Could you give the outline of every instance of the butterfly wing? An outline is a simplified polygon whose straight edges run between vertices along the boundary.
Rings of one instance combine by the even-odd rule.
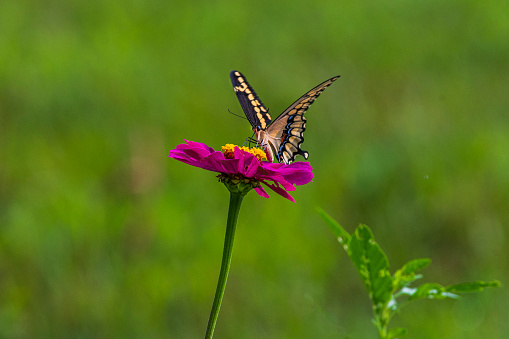
[[[249,84],[244,76],[239,72],[234,70],[230,72],[230,76],[234,90],[241,106],[254,131],[265,130],[271,122],[271,117],[269,114],[267,109],[258,97],[254,90]]]
[[[309,107],[324,90],[340,77],[336,76],[325,81],[307,92],[285,110],[266,130],[263,136],[264,144],[268,143],[272,151],[276,156],[279,161],[288,164],[294,161],[296,155],[302,155],[306,160],[309,154],[300,147],[304,140],[303,135],[305,128],[306,121],[304,114]]]

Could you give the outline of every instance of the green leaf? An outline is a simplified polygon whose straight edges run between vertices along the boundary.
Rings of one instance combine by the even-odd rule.
[[[431,263],[431,259],[426,258],[422,258],[420,259],[416,259],[409,262],[404,265],[401,270],[406,275],[408,275],[414,273],[419,270],[423,269],[429,265]]]
[[[459,298],[459,296],[448,291],[442,285],[435,283],[426,283],[419,286],[412,295],[411,294],[408,300],[413,300],[422,299],[426,298],[431,299]]]
[[[370,228],[364,225],[359,225],[350,241],[349,248],[349,254],[361,277],[375,306],[379,307],[388,303],[391,297],[393,285],[393,280],[389,270],[389,265],[387,257],[376,242]]]
[[[358,271],[362,281],[366,288],[373,305],[374,318],[372,323],[377,327],[380,338],[399,338],[407,335],[407,330],[403,328],[395,328],[387,332],[388,324],[394,314],[410,301],[422,299],[431,299],[460,298],[456,293],[479,292],[488,287],[499,287],[501,283],[495,280],[487,282],[481,281],[451,285],[446,287],[436,283],[425,283],[416,288],[409,287],[412,282],[422,277],[417,271],[422,270],[430,264],[431,260],[426,258],[416,259],[408,262],[392,276],[389,271],[389,263],[387,257],[375,240],[372,232],[368,226],[360,224],[352,235],[351,235],[323,210],[317,207],[318,212],[337,237]],[[402,296],[409,296],[402,301],[396,299]]]
[[[398,292],[398,296],[401,295],[413,296],[417,291],[417,288],[413,288],[405,287]]]
[[[389,266],[387,258],[385,254],[374,240],[374,236],[368,226],[361,225],[357,228],[352,236],[331,217],[326,212],[317,207],[317,211],[338,238],[357,269],[374,305],[378,307],[384,307],[389,301],[391,297],[393,282],[392,277],[389,271]]]
[[[500,287],[501,285],[500,281],[494,280],[492,281],[487,282],[481,281],[477,281],[470,283],[463,283],[447,286],[445,289],[446,291],[454,293],[467,293],[480,292],[484,290],[484,288],[489,287]]]
[[[407,329],[403,328],[394,328],[390,330],[388,334],[388,338],[392,339],[394,338],[398,338],[406,336],[408,332]]]
[[[417,259],[410,261],[404,265],[401,269],[397,270],[394,274],[394,289],[399,290],[409,285],[414,281],[422,278],[422,275],[415,274],[415,272],[424,268],[428,266],[431,262],[431,260],[427,258],[423,258],[421,259]]]
[[[347,245],[350,241],[351,236],[350,235],[341,225],[322,209],[317,207],[316,209],[318,213],[329,227],[332,231],[338,238],[339,242],[344,245]]]

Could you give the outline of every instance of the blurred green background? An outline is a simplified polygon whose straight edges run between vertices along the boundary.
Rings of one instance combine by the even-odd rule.
[[[319,205],[351,231],[359,223],[370,225],[395,270],[411,258],[430,257],[434,263],[425,271],[425,282],[455,283],[479,279],[508,281],[509,161],[509,2],[501,0],[318,2],[272,1],[58,1],[2,0],[0,4],[0,338],[201,338],[204,334],[220,265],[229,193],[213,174],[167,158],[170,149],[187,139],[218,147],[226,143],[241,143],[251,134],[249,123],[227,112],[242,113],[228,77],[232,68],[243,72],[274,116],[309,89],[333,75],[342,75],[309,110],[305,144],[314,170],[314,182],[296,189],[296,205],[272,193],[269,200],[252,193],[246,197],[240,216],[230,276],[216,331],[216,338],[376,338],[368,298],[352,264],[314,209]],[[422,301],[408,307],[393,325],[407,327],[411,338],[509,338],[509,295],[504,287],[454,301]]]

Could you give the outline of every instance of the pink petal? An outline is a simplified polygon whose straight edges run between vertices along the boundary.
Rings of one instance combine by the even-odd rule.
[[[234,159],[237,160],[238,160],[238,164],[237,171],[243,174],[244,165],[245,159],[244,152],[239,149],[239,147],[235,146],[234,151]]]
[[[215,151],[212,147],[207,146],[206,144],[192,141],[185,140],[189,147],[196,148],[201,148],[207,150],[211,153]],[[185,146],[185,144],[180,144],[183,145]]]
[[[178,152],[171,152],[169,156],[175,159],[190,165],[206,169],[208,169],[208,167],[201,164],[195,159],[191,158],[185,154],[178,154]]]
[[[265,176],[257,177],[258,180],[263,180],[263,181],[267,180],[272,181],[278,184],[281,184],[285,190],[290,191],[294,191],[297,189],[291,183],[285,180],[286,179],[279,175],[274,175],[270,176]]]
[[[265,166],[264,167],[269,170],[274,171],[278,171],[281,167],[285,166],[289,166],[282,163],[273,163],[267,162]]]
[[[257,158],[252,154],[241,150],[236,146],[234,150],[235,159],[239,159],[238,168],[238,172],[244,176],[250,178],[256,177],[254,175],[261,166],[261,165]]]
[[[239,159],[226,159],[219,162],[224,169],[222,172],[225,173],[234,174],[238,174],[239,172]]]
[[[293,197],[283,189],[278,186],[269,184],[266,182],[262,182],[270,188],[275,192],[285,198],[295,203],[295,201]]]
[[[225,172],[224,169],[224,165],[223,167],[221,163],[225,161],[223,152],[216,151],[210,155],[201,159],[200,160],[200,164],[207,167],[208,168],[213,171],[218,172]]]
[[[267,194],[267,193],[263,188],[260,184],[260,186],[253,189],[262,197],[267,198],[271,197]]]
[[[244,171],[244,175],[247,177],[255,177],[255,175],[259,168],[263,167],[262,166],[259,161],[255,156],[251,156],[253,157],[249,157],[249,159],[247,162],[247,164]]]
[[[313,176],[312,172],[312,168],[308,162],[295,162],[291,164],[282,168],[280,168],[279,173],[288,181],[294,184],[299,185],[303,185],[308,183],[312,180]]]
[[[193,142],[189,142],[188,140],[188,144],[179,144],[175,150],[176,151],[180,151],[192,157],[197,159],[198,158],[206,156],[214,152],[214,149],[213,149],[209,147],[204,144]]]
[[[217,166],[217,159],[224,159],[222,152],[216,151],[204,144],[190,141],[186,140],[187,144],[179,144],[175,149],[170,151],[169,157],[171,157],[175,159],[190,165],[211,171],[220,172],[221,168]],[[203,159],[209,159],[208,161]]]

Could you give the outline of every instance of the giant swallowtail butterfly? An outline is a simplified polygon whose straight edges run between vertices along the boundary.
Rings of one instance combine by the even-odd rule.
[[[230,74],[231,80],[235,91],[241,106],[255,133],[257,143],[266,151],[269,162],[275,157],[279,162],[289,164],[294,161],[296,155],[302,155],[306,160],[309,154],[300,147],[304,140],[303,135],[305,129],[306,121],[304,114],[317,97],[330,85],[340,77],[338,76],[332,77],[307,92],[291,105],[272,122],[270,114],[244,76],[240,72],[233,70]]]

